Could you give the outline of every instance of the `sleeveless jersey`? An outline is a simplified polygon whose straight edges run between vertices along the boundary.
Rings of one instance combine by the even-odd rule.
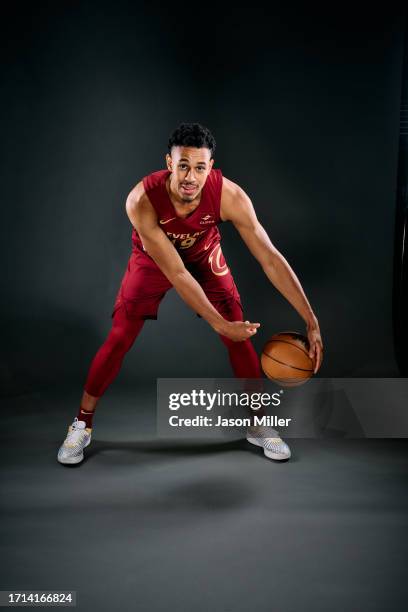
[[[220,240],[220,234],[217,226],[221,221],[220,215],[222,180],[222,172],[218,169],[212,169],[209,174],[202,190],[200,202],[196,209],[185,219],[178,217],[166,188],[166,180],[171,173],[167,169],[154,172],[143,178],[144,189],[157,214],[159,226],[172,242],[184,261],[192,261],[201,253],[216,245]],[[132,236],[133,250],[144,251],[143,244],[137,231],[133,228]]]

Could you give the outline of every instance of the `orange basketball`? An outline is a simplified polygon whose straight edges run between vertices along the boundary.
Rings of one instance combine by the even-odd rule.
[[[261,365],[266,376],[274,381],[279,385],[287,387],[298,386],[305,383],[313,375],[314,367],[313,361],[309,356],[309,343],[307,338],[300,333],[288,331],[275,334],[270,338],[263,348],[261,356]]]

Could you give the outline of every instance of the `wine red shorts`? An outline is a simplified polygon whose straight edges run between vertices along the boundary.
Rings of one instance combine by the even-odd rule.
[[[134,249],[129,259],[114,305],[112,316],[119,307],[124,306],[128,318],[157,319],[158,308],[163,298],[172,285],[147,253],[139,249]],[[185,267],[199,283],[203,289],[208,299],[220,313],[226,315],[235,309],[235,304],[239,305],[242,313],[240,296],[231,273],[226,263],[221,250],[221,246],[218,242],[207,249],[196,254],[193,261],[184,261]]]

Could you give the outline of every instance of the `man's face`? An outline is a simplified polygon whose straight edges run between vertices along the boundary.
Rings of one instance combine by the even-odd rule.
[[[172,172],[171,182],[170,184],[172,192],[176,194],[183,202],[191,202],[198,197],[204,185],[213,165],[214,161],[211,157],[211,153],[209,149],[204,147],[203,148],[176,146],[172,148],[171,155],[167,154],[166,159],[168,169]]]

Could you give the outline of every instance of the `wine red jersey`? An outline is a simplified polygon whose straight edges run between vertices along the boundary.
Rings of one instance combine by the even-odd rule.
[[[220,240],[220,234],[217,226],[221,221],[220,215],[222,180],[222,172],[218,169],[212,169],[209,174],[202,190],[200,202],[197,208],[186,218],[178,217],[166,188],[166,180],[170,174],[170,170],[162,170],[154,172],[143,178],[144,189],[157,214],[159,226],[172,242],[184,261],[193,261],[201,253],[216,245]],[[142,242],[136,230],[133,229],[132,238],[133,250],[144,250]]]
[[[208,299],[218,311],[229,320],[242,320],[242,307],[239,294],[232,275],[223,255],[220,242],[220,234],[217,226],[221,221],[220,213],[222,184],[222,174],[220,170],[212,168],[203,187],[199,204],[195,210],[185,219],[178,217],[166,188],[166,180],[171,173],[167,170],[156,171],[142,179],[146,193],[157,214],[159,226],[172,242],[182,258],[186,268],[202,287]],[[125,308],[127,318],[156,318],[159,305],[172,284],[145,250],[137,231],[133,229],[132,236],[133,248],[116,298],[112,316],[121,305]]]

